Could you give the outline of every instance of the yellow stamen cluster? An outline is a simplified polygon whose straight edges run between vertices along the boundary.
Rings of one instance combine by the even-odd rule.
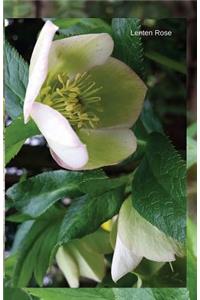
[[[100,107],[98,105],[101,100],[101,98],[97,95],[101,88],[102,87],[96,87],[96,84],[87,73],[78,74],[71,80],[66,74],[58,74],[57,79],[52,86],[47,86],[43,87],[39,96],[38,101],[48,105],[57,110],[64,116],[68,119],[72,126],[76,126],[77,128],[88,127],[95,128],[99,120],[99,118],[95,115],[94,110],[99,110]]]

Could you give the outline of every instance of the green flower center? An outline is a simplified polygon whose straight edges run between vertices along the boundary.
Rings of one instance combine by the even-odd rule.
[[[103,88],[101,87],[97,87],[96,83],[92,80],[90,75],[86,72],[81,74],[79,73],[72,79],[69,78],[66,73],[57,75],[56,79],[51,86],[46,84],[42,89],[37,100],[38,101],[45,104],[50,106],[60,112],[63,116],[67,118],[71,125],[78,128],[87,127],[95,128],[99,120],[94,111],[102,111],[100,103],[102,98],[98,96],[98,92]]]

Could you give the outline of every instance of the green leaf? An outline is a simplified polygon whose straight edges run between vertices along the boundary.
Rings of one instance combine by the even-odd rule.
[[[159,53],[154,51],[149,51],[151,52],[145,53],[145,55],[146,57],[156,62],[174,70],[180,72],[178,73],[186,74],[187,70],[187,68],[185,64],[180,62],[178,62],[175,60],[167,57]]]
[[[189,218],[188,217],[187,230],[187,284],[189,291],[191,300],[196,300],[197,298],[197,251],[196,246],[197,248],[196,242],[197,244],[196,238],[197,240],[197,227],[195,223]]]
[[[27,214],[33,217],[37,217],[43,213],[52,205],[61,198],[66,197],[71,197],[80,196],[82,193],[79,188],[79,184],[84,186],[90,180],[94,183],[94,179],[105,179],[106,177],[103,172],[99,171],[91,172],[73,172],[61,170],[57,170],[59,171],[46,172],[30,178],[21,183],[17,183],[7,190],[6,194],[13,202],[13,206],[20,210],[25,214]]]
[[[26,294],[28,293],[20,289],[12,288],[5,288],[4,291],[4,300],[30,300],[33,298],[28,294]]]
[[[24,239],[30,230],[34,222],[35,221],[31,220],[23,223],[19,226],[17,231],[15,235],[15,237],[11,250],[11,255],[16,254],[19,250],[21,246]]]
[[[190,138],[194,138],[196,136],[197,132],[197,123],[195,122],[191,124],[187,129],[187,136],[192,137]]]
[[[67,36],[75,35],[93,33],[103,33],[101,32],[111,33],[111,27],[104,21],[98,18],[69,18],[65,19],[59,19],[53,20],[54,24],[56,24],[59,28],[59,32]]]
[[[21,243],[21,247],[18,247],[18,254],[17,261],[14,272],[13,277],[13,287],[23,287],[27,285],[32,277],[33,273],[38,284],[42,286],[44,276],[50,264],[50,257],[52,249],[56,243],[60,225],[63,216],[63,212],[58,211],[56,215],[56,213],[52,216],[46,219],[40,219],[34,222],[25,236]]]
[[[131,31],[140,31],[140,20],[136,18],[113,18],[112,23],[113,35],[115,46],[114,53],[114,57],[118,58],[128,65],[142,78],[144,77],[143,49],[142,44],[140,36],[131,36]]]
[[[117,187],[124,184],[125,180],[125,177],[121,179],[110,179],[106,177],[103,171],[73,172],[69,171],[59,170],[58,171],[46,172],[30,178],[20,183],[17,183],[7,190],[6,194],[9,199],[13,201],[11,205],[25,214],[33,217],[34,218],[39,216],[47,210],[51,206],[56,202],[61,199],[65,197],[71,198],[83,195],[84,193],[97,194],[102,193],[106,191]]]
[[[91,289],[87,288],[79,289],[68,289],[64,288],[56,289],[51,288],[41,289],[34,288],[34,289],[28,288],[30,289],[27,289],[30,293],[43,299],[44,300],[79,300],[77,299],[86,300],[115,300],[115,298],[112,290],[110,289],[97,289],[93,288]]]
[[[15,255],[10,254],[12,255],[9,255],[9,256],[5,258],[4,263],[4,286],[7,287],[12,287],[12,278],[14,270],[16,263],[17,257],[16,253]]]
[[[187,136],[187,167],[188,169],[197,163],[197,144],[196,140],[195,140],[189,136]]]
[[[30,178],[21,183],[17,183],[7,190],[6,194],[9,199],[13,201],[12,206],[21,211],[25,214],[27,214],[33,217],[37,217],[43,213],[52,205],[57,201],[62,198],[67,197],[73,197],[79,195],[78,184],[84,176],[83,173],[75,172],[71,172],[60,170],[59,171],[45,172],[36,176]]]
[[[22,223],[29,220],[33,219],[33,218],[27,215],[19,213],[18,211],[17,213],[15,213],[6,217],[6,221],[16,223]]]
[[[151,102],[147,99],[144,103],[143,109],[138,120],[137,121],[134,125],[133,128],[133,130],[137,138],[141,140],[145,140],[147,139],[149,134],[153,132],[158,132],[163,134],[164,133],[163,128],[161,122],[158,118],[153,109]]]
[[[147,287],[151,286],[153,288],[157,288],[174,287],[178,288],[181,287],[186,286],[186,258],[176,258],[176,261],[170,263],[161,264],[161,263],[145,260],[143,260],[137,271],[137,273],[142,279],[142,287]],[[153,274],[151,274],[151,267],[154,269],[155,266],[155,272],[153,269]],[[159,266],[160,263],[160,268]]]
[[[127,275],[123,276],[123,278],[122,278],[115,283],[112,279],[111,275],[109,274],[107,274],[101,282],[96,286],[99,288],[112,288],[116,287],[123,288],[131,287],[135,287],[136,284],[137,286],[138,278],[140,278],[136,275],[132,273],[128,273]],[[137,287],[139,287],[138,285]],[[139,280],[140,282],[140,279]]]
[[[117,188],[123,185],[125,185],[128,179],[128,176],[122,176],[118,178],[111,179],[107,177],[99,179],[89,180],[88,182],[81,182],[79,186],[79,188],[83,193],[88,194],[95,196],[96,195],[100,195],[106,192]]]
[[[68,241],[84,236],[89,233],[93,232],[105,221],[111,218],[119,209],[123,200],[123,188],[115,188],[124,185],[124,181],[114,180],[110,180],[110,185],[105,184],[105,177],[104,173],[100,171],[92,172],[78,172],[56,171],[54,172],[46,173],[48,180],[45,181],[44,173],[38,176],[34,177],[30,184],[30,179],[22,183],[18,184],[16,189],[8,194],[19,197],[21,208],[26,210],[26,213],[36,216],[41,216],[34,222],[30,221],[26,223],[30,229],[24,228],[24,223],[20,228],[16,238],[14,252],[18,252],[18,258],[14,273],[13,280],[14,286],[18,287],[27,285],[31,278],[33,273],[38,284],[42,285],[43,278],[49,265],[50,265],[57,249],[56,245],[60,245]],[[83,194],[83,190],[89,193],[84,196],[73,200],[62,222],[62,215],[57,216],[54,207],[47,211],[48,208],[57,200],[64,196],[67,190],[67,195],[73,196]],[[92,192],[90,194],[86,183],[89,183]],[[96,195],[95,186],[99,192],[100,195]],[[92,188],[90,180],[92,181],[94,186]],[[65,209],[61,211],[65,214]],[[33,194],[31,199],[31,191]],[[50,197],[51,203],[48,201]],[[94,221],[94,214],[96,216]]]
[[[91,289],[87,288],[71,289],[63,289],[65,288],[57,289],[49,288],[43,289],[31,288],[26,289],[33,295],[40,297],[43,300],[79,300],[77,299],[86,300],[145,300],[167,300],[165,299],[174,300],[189,300],[189,296],[188,292],[186,288],[168,288],[156,289],[158,288],[152,289],[148,288],[144,289],[128,288],[115,288],[111,289],[105,288],[95,288]]]
[[[5,52],[4,50],[5,56],[5,92],[6,106],[6,110],[9,116],[13,119],[19,116],[22,112],[23,104],[26,88],[28,81],[28,65],[13,47],[10,46],[8,42],[5,42]]]
[[[160,289],[158,288],[150,289],[152,288],[133,289],[127,288],[129,289],[124,289],[116,288],[118,289],[113,289],[115,295],[115,299],[118,300],[144,300],[142,299],[149,300],[189,300],[189,295],[187,289],[183,288],[164,288]]]
[[[158,117],[153,110],[153,108],[150,102],[151,101],[146,100],[144,104],[144,105],[140,118],[146,131],[148,134],[154,132],[164,133],[163,128],[161,122],[158,118]]]
[[[24,123],[23,116],[20,116],[12,122],[10,126],[8,126],[5,130],[5,164],[7,164],[19,151],[23,145],[27,138],[35,135],[40,134],[40,133],[37,127],[33,121],[29,121],[26,125]]]
[[[74,200],[68,210],[63,220],[60,231],[58,239],[58,246],[59,246],[71,240],[76,238],[80,238],[87,234],[94,232],[104,222],[109,219],[114,215],[118,213],[123,200],[124,188],[118,188],[113,190],[106,192],[101,195],[93,195],[87,194],[78,199]]]
[[[33,224],[32,228],[29,230],[28,234],[24,240],[19,253],[12,280],[13,280],[13,286],[16,287],[23,287],[27,285],[32,277],[33,271],[34,271],[34,267],[36,263],[36,259],[39,248],[41,245],[41,240],[40,238],[45,230],[45,228],[47,224],[45,224],[41,222],[40,223],[36,222],[38,223]]]
[[[95,231],[104,221],[111,218],[119,209],[122,200],[121,191],[117,189],[110,192],[106,192],[102,197],[92,196],[85,197],[73,201],[62,222],[63,215],[65,211],[59,212],[52,211],[53,207],[47,213],[46,219],[44,216],[33,223],[27,222],[28,227],[24,228],[24,224],[20,227],[19,232],[16,237],[14,250],[18,253],[17,265],[16,263],[13,279],[13,284],[17,287],[26,286],[32,277],[33,272],[37,282],[41,287],[44,276],[48,267],[52,262],[56,251],[55,246],[59,240],[59,245],[67,241],[84,236],[88,233]],[[95,246],[99,249],[98,242]],[[94,214],[96,214],[95,223],[94,220]],[[19,241],[21,241],[21,245],[19,245]]]
[[[51,261],[50,261],[52,250],[55,245],[57,238],[60,226],[60,219],[56,224],[55,220],[53,225],[49,226],[49,224],[46,224],[47,230],[42,234],[41,241],[41,245],[39,250],[38,253],[34,270],[34,275],[37,282],[41,287],[43,284],[43,279],[49,266],[51,265]]]
[[[133,181],[132,189],[133,205],[143,217],[168,235],[179,241],[184,242],[185,238],[186,218],[186,170],[185,165],[168,139],[168,138],[158,133],[151,134],[146,148],[146,152],[144,157],[135,174]]]

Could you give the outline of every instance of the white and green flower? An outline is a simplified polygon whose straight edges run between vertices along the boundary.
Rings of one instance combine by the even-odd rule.
[[[107,33],[79,35],[53,41],[53,37],[58,29],[51,21],[47,21],[42,29],[35,46],[31,59],[29,73],[29,79],[24,104],[24,119],[26,124],[30,117],[34,120],[41,132],[47,140],[52,156],[61,167],[68,169],[92,169],[118,163],[126,158],[136,150],[136,140],[133,132],[129,129],[136,121],[141,111],[146,91],[146,87],[141,79],[124,63],[110,56],[113,50],[113,40]]]
[[[56,257],[57,264],[64,275],[70,287],[75,288],[79,287],[79,279],[81,276],[86,278],[91,279],[97,282],[101,282],[106,273],[106,265],[104,255],[112,252],[112,248],[109,242],[109,233],[99,228],[98,232],[88,235],[81,239],[77,239],[70,242],[60,247],[57,252]]]
[[[133,271],[137,267],[141,261],[143,257],[152,261],[161,262],[170,262],[176,260],[175,255],[179,256],[183,256],[183,250],[179,243],[168,236],[150,223],[141,216],[135,209],[132,204],[131,196],[123,203],[123,204],[120,210],[118,219],[117,228],[114,225],[114,235],[116,236],[116,240],[113,258],[111,271],[112,277],[115,282],[128,273]],[[112,238],[113,240],[113,233]]]

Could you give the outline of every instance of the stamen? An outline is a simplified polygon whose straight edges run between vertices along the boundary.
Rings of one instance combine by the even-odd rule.
[[[57,75],[57,81],[54,81],[54,86],[47,86],[42,89],[37,101],[42,102],[52,107],[57,110],[68,119],[71,124],[79,129],[83,127],[88,127],[95,128],[99,120],[93,111],[102,111],[101,107],[98,106],[102,98],[97,94],[103,87],[97,87],[95,82],[91,79],[91,75],[85,72],[81,74],[80,73],[76,74],[75,78],[71,79],[65,73]]]

